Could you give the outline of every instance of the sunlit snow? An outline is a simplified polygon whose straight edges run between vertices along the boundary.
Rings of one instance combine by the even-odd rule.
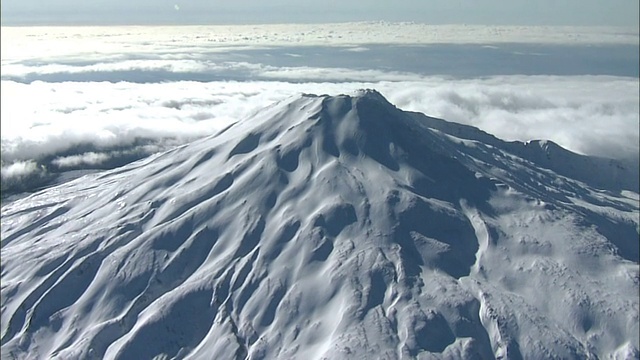
[[[505,142],[475,128],[402,111],[374,91],[361,91],[348,96],[297,95],[273,104],[210,136],[151,156],[116,169],[88,175],[2,206],[2,280],[1,329],[3,358],[104,359],[184,358],[188,359],[285,358],[305,359],[400,358],[609,358],[626,359],[639,357],[638,260],[638,171],[613,160],[578,155],[547,141]]]

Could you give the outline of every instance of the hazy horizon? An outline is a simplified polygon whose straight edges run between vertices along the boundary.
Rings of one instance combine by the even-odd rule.
[[[638,1],[617,0],[608,2],[571,0],[560,3],[546,1],[505,3],[497,0],[465,1],[450,1],[438,0],[427,3],[414,0],[394,1],[393,6],[379,1],[369,3],[365,6],[355,3],[346,4],[335,1],[318,2],[285,0],[265,3],[254,0],[229,1],[225,0],[211,3],[200,0],[185,2],[179,0],[155,2],[147,0],[133,0],[123,4],[101,1],[89,3],[73,0],[60,1],[53,3],[41,0],[13,1],[2,1],[2,26],[59,25],[222,25],[296,23],[323,23],[368,21],[415,22],[437,25],[444,24],[554,26],[610,26],[639,27],[639,5]]]

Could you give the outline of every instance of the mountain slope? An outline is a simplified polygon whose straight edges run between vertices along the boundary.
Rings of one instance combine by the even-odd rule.
[[[551,170],[558,174],[581,181],[596,188],[615,191],[628,190],[637,192],[640,185],[640,174],[638,160],[619,160],[580,155],[569,151],[549,140],[537,140],[524,143],[516,141],[512,142],[506,142],[471,126],[454,123],[426,116],[420,113],[409,113],[430,128],[458,138],[475,141],[487,145],[505,150],[514,155],[534,163],[536,166]]]
[[[88,176],[8,204],[2,207],[2,352],[11,358],[108,359],[199,358],[388,358],[569,358],[638,356],[638,191],[622,186],[618,189],[596,188],[546,169],[496,139],[492,144],[445,132],[426,118],[398,110],[375,91],[364,91],[355,96],[303,96],[274,105],[216,135],[114,170]]]

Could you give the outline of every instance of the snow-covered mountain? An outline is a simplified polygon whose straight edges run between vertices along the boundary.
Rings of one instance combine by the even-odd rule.
[[[457,358],[472,359],[639,358],[638,165],[575,155],[550,142],[508,143],[473,128],[399,110],[374,91],[363,91],[353,96],[304,96],[277,103],[215,135],[119,168],[86,176],[2,206],[1,333],[2,359],[370,359]]]

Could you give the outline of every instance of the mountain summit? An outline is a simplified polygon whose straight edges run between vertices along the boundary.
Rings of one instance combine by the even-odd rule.
[[[397,109],[376,91],[366,90],[349,97],[305,95],[272,105],[217,134],[119,168],[86,176],[2,206],[2,275],[1,334],[3,358],[104,359],[255,359],[568,358],[631,358],[639,356],[638,192],[636,171],[612,160],[581,157],[548,142],[506,143],[477,129]],[[589,168],[609,171],[589,177]]]

